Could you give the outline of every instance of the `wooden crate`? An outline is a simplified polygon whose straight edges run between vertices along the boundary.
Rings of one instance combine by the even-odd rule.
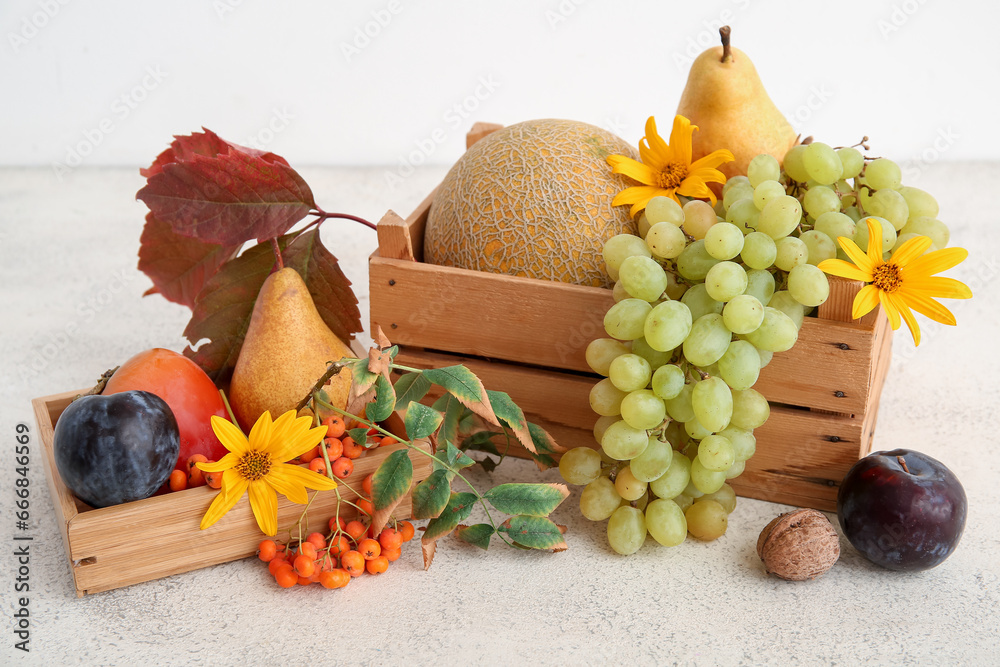
[[[424,229],[434,192],[405,220],[390,210],[378,224],[378,249],[369,260],[371,326],[380,325],[392,341],[401,346],[398,362],[420,368],[464,363],[480,376],[487,387],[505,391],[524,409],[529,419],[545,427],[564,447],[597,446],[591,431],[597,416],[589,408],[588,393],[597,379],[586,364],[584,353],[590,340],[603,336],[603,315],[613,302],[610,290],[433,265],[422,262]],[[806,318],[794,349],[775,355],[755,386],[771,403],[771,419],[757,431],[757,452],[733,486],[740,495],[817,509],[834,510],[838,484],[854,461],[870,452],[881,390],[890,364],[892,332],[880,308],[859,321],[851,321],[851,302],[863,283],[831,277],[831,296],[814,317]],[[478,125],[469,133],[468,146],[500,126]]]
[[[254,518],[248,501],[245,497],[212,527],[200,531],[199,523],[218,491],[205,486],[193,488],[110,507],[95,509],[78,500],[63,483],[55,466],[53,436],[56,421],[75,396],[87,389],[34,399],[32,402],[42,444],[47,480],[78,596],[109,590],[254,555],[263,536]],[[344,481],[358,489],[363,478],[374,471],[388,454],[405,445],[376,448],[355,461],[354,472]],[[308,511],[309,525],[325,533],[328,519],[336,513],[337,497],[332,491],[317,494]],[[297,522],[304,508],[278,495],[278,531]],[[415,481],[424,480],[431,472],[430,458],[411,451]],[[396,413],[386,424],[396,434],[404,433],[401,417]],[[408,495],[394,513],[399,518],[409,517],[411,502]],[[357,497],[345,485],[340,485],[341,496],[349,501]],[[343,511],[342,516],[352,519],[357,513]]]

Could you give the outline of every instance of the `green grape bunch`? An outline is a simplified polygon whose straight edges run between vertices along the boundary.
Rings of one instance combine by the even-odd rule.
[[[585,352],[588,365],[603,378],[592,387],[589,404],[598,416],[593,435],[600,448],[578,447],[564,453],[558,468],[567,483],[583,486],[579,509],[589,521],[607,521],[607,540],[614,551],[626,555],[636,552],[650,536],[662,546],[678,546],[688,537],[710,541],[724,535],[737,501],[729,481],[741,475],[756,449],[755,433],[771,412],[766,398],[752,387],[773,355],[793,348],[804,319],[828,299],[830,289],[827,277],[816,265],[829,258],[846,258],[836,239],[846,236],[867,249],[868,231],[861,218],[873,217],[882,225],[885,259],[902,243],[918,234],[931,237],[934,250],[948,245],[949,229],[937,219],[938,203],[925,191],[902,185],[901,169],[888,158],[867,159],[856,147],[833,148],[817,141],[792,147],[781,166],[771,155],[758,155],[749,163],[747,175],[728,179],[715,206],[697,199],[680,204],[667,197],[653,197],[638,220],[639,235],[621,234],[610,238],[602,249],[607,271],[614,281],[614,304],[603,317],[606,336],[592,341]]]

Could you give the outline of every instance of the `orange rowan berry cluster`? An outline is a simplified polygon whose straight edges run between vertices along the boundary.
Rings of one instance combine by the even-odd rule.
[[[176,469],[172,471],[168,480],[169,491],[177,491],[206,485],[214,489],[221,489],[222,473],[212,473],[204,472],[197,467],[196,463],[204,463],[213,462],[201,454],[192,454],[185,463],[186,470]]]
[[[268,569],[279,586],[286,588],[317,583],[328,589],[341,588],[347,585],[351,579],[365,574],[376,575],[385,572],[390,564],[400,557],[402,544],[414,536],[413,526],[407,521],[398,522],[395,527],[386,527],[376,537],[364,522],[357,520],[345,522],[337,516],[329,520],[330,533],[325,536],[318,532],[311,533],[297,545],[287,545],[272,539],[263,540],[258,547],[258,558],[268,564]]]
[[[310,469],[321,474],[326,474],[326,460],[330,461],[331,469],[334,476],[340,479],[345,479],[353,473],[355,460],[363,456],[368,449],[396,443],[392,437],[380,437],[375,429],[369,430],[366,444],[357,443],[347,432],[354,423],[347,424],[341,416],[326,417],[322,422],[329,430],[323,443],[301,455],[297,461],[307,464]]]

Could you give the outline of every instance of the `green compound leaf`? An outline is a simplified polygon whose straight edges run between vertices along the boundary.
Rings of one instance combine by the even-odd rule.
[[[358,444],[365,448],[367,443],[368,427],[358,427],[347,430],[347,435]]]
[[[489,397],[480,379],[462,364],[448,367],[424,370],[422,374],[429,381],[442,387],[468,408],[492,424],[498,425],[498,420],[490,404]]]
[[[380,422],[388,418],[392,413],[395,407],[396,401],[396,397],[392,384],[385,376],[380,374],[375,382],[376,394],[375,400],[366,407],[366,415],[372,422]]]
[[[411,372],[403,375],[397,380],[395,385],[396,401],[396,409],[401,410],[406,410],[411,402],[419,402],[426,396],[432,385],[430,381],[423,377],[422,373],[417,373]]]
[[[445,395],[445,400],[442,407],[438,407],[438,403],[435,403],[435,408],[443,411],[444,417],[437,438],[439,444],[447,442],[452,443],[456,442],[458,438],[459,426],[464,410],[463,405],[454,397],[450,395]]]
[[[429,437],[436,430],[443,420],[443,415],[436,410],[417,402],[411,402],[406,409],[404,423],[407,436],[412,440]]]
[[[520,443],[532,454],[537,453],[535,445],[523,413],[507,393],[487,390],[491,405],[501,423],[507,426],[515,435]]]
[[[372,499],[373,507],[377,511],[399,503],[409,489],[413,479],[413,466],[406,449],[400,449],[389,454],[372,476]]]
[[[450,480],[445,470],[435,470],[423,481],[415,486],[412,496],[412,511],[414,519],[424,519],[438,517],[447,506],[450,496]]]
[[[558,551],[565,550],[567,546],[562,536],[562,532],[556,524],[546,517],[528,516],[514,516],[503,523],[499,529],[507,533],[516,544],[533,549],[552,549]]]
[[[456,529],[455,533],[458,538],[468,543],[478,547],[484,550],[488,549],[492,535],[496,532],[492,525],[481,523],[470,526],[459,525]]]
[[[534,446],[534,451],[529,450],[533,459],[538,467],[542,470],[555,466],[556,462],[555,455],[564,452],[565,448],[557,444],[547,432],[541,427],[533,423],[528,423],[528,427]]]
[[[545,484],[507,483],[492,488],[483,497],[498,510],[507,514],[535,516],[540,517],[549,515],[569,494],[568,488],[562,484]]]
[[[466,492],[452,494],[446,506],[439,515],[428,523],[422,541],[427,542],[433,542],[455,529],[459,523],[468,517],[472,510],[473,506],[478,500],[475,494]]]

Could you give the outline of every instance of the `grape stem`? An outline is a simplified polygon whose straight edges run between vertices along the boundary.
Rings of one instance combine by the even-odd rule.
[[[730,44],[731,30],[730,26],[726,25],[721,27],[719,30],[723,49],[723,53],[720,62],[725,63],[734,61],[734,60]]]

